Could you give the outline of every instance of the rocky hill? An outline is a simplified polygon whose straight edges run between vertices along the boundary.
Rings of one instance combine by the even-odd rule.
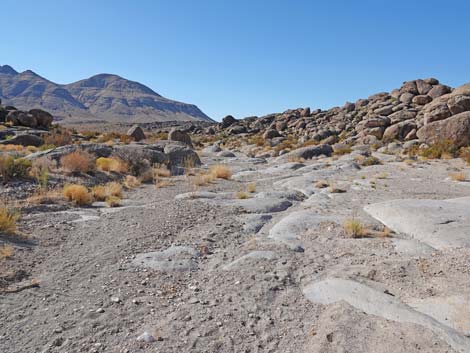
[[[29,70],[19,73],[8,65],[0,66],[0,97],[5,104],[28,110],[34,108],[44,109],[52,113],[56,119],[73,122],[98,120],[99,121],[122,122],[189,121],[213,121],[195,105],[174,101],[163,97],[147,87],[137,82],[130,81],[116,75],[104,74],[97,75],[90,78],[66,85],[57,84],[46,79]]]
[[[273,144],[279,143],[288,136],[295,136],[300,143],[312,142],[347,145],[363,144],[370,145],[382,145],[393,142],[407,142],[408,146],[421,143],[432,144],[441,141],[449,141],[457,148],[470,145],[470,84],[466,84],[454,89],[432,78],[404,82],[399,89],[375,94],[365,99],[360,99],[354,103],[348,102],[342,107],[335,107],[328,110],[301,108],[261,117],[252,117],[240,120],[228,116],[216,127],[206,129],[207,134],[220,132],[230,135],[246,134],[250,135],[259,134],[267,141]]]

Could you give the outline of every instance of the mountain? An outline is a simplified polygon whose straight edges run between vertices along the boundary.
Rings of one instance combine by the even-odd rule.
[[[51,112],[57,120],[69,122],[91,121],[126,122],[135,123],[169,121],[213,121],[202,112],[197,106],[168,99],[160,95],[144,85],[112,74],[100,74],[71,84],[61,85],[48,80],[29,70],[19,73],[10,66],[6,65],[0,66],[0,97],[5,105],[12,105],[20,109],[40,108]]]

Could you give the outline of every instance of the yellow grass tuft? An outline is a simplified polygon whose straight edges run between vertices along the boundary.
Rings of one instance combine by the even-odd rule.
[[[0,209],[0,233],[13,234],[15,234],[17,230],[17,222],[19,218],[19,214],[9,209],[5,206],[1,206]]]
[[[64,186],[63,193],[66,198],[70,201],[74,203],[79,206],[84,206],[92,204],[93,200],[92,194],[88,190],[85,186],[77,184],[69,184]]]
[[[109,158],[101,157],[96,160],[96,165],[97,169],[106,172],[111,172],[126,173],[128,170],[128,166],[123,160],[115,158]]]
[[[350,219],[346,220],[343,226],[346,233],[349,237],[356,238],[361,238],[367,235],[366,230],[363,224],[358,220],[354,218]]]
[[[111,182],[105,185],[107,192],[110,196],[113,196],[121,198],[122,196],[122,186],[120,183],[116,182]]]
[[[124,186],[128,189],[136,188],[141,185],[141,181],[134,176],[130,175],[127,175],[124,180]]]
[[[462,182],[467,180],[466,174],[463,172],[458,172],[450,174],[450,178],[454,181]]]
[[[251,193],[255,193],[256,191],[256,183],[252,182],[254,183],[249,183],[247,186],[247,192]]]
[[[122,205],[121,198],[120,198],[116,196],[109,196],[106,198],[106,202],[109,208],[110,207],[118,207]]]
[[[221,164],[217,165],[215,165],[210,167],[210,173],[216,178],[228,180],[231,178],[232,174],[231,170],[226,166]]]
[[[248,199],[250,197],[246,192],[242,191],[238,191],[235,196],[236,196],[237,199]]]
[[[14,252],[14,250],[12,246],[9,246],[5,245],[0,247],[0,259],[8,259],[12,257]]]

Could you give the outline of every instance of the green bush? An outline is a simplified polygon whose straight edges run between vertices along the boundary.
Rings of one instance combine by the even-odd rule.
[[[24,178],[28,176],[28,172],[32,165],[30,161],[23,158],[18,158],[16,159],[12,156],[0,156],[0,174],[4,182],[8,182],[10,180],[14,178]]]

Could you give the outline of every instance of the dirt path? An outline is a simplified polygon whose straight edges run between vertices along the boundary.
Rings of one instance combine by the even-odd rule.
[[[144,186],[129,193],[125,206],[117,209],[81,209],[68,212],[25,214],[22,225],[37,243],[29,247],[17,248],[13,262],[40,282],[40,287],[0,296],[0,351],[8,353],[25,352],[370,352],[458,352],[456,346],[436,330],[416,321],[400,322],[358,310],[354,301],[346,297],[340,302],[329,305],[315,302],[304,290],[320,279],[338,277],[365,283],[381,293],[389,293],[403,301],[444,296],[457,291],[464,293],[469,274],[460,271],[469,253],[467,249],[433,251],[431,255],[411,256],[397,251],[392,239],[375,238],[353,239],[345,237],[342,226],[343,220],[355,214],[371,226],[380,228],[380,224],[362,211],[364,205],[389,199],[433,197],[439,199],[470,195],[468,185],[445,181],[454,162],[413,166],[392,163],[360,169],[350,168],[350,161],[311,162],[312,169],[286,169],[275,173],[268,164],[255,164],[245,156],[230,162],[235,174],[232,181],[221,181],[201,189],[213,192],[217,195],[174,199],[192,190],[184,177],[178,179],[175,186],[157,190],[152,186]],[[309,196],[304,187],[313,185],[310,179],[328,178],[347,192],[335,195],[318,189]],[[257,182],[257,191],[247,200],[235,199],[234,194],[253,181]],[[297,235],[303,251],[293,251],[291,235]],[[151,342],[138,339],[146,331]],[[311,222],[318,215],[324,217],[318,222]],[[310,216],[306,222],[302,216],[306,211]]]

